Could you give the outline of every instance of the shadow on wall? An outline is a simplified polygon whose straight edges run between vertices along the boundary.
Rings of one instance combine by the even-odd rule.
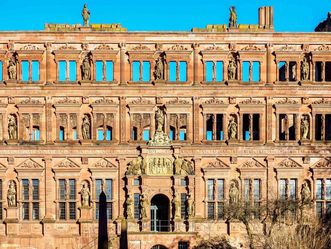
[[[98,243],[98,249],[108,249],[108,236],[107,217],[107,207],[106,196],[104,192],[102,191],[99,197],[99,216]]]

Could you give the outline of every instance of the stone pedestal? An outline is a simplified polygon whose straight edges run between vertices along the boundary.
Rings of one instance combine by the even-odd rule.
[[[174,221],[174,232],[182,232],[186,231],[185,223],[179,218],[176,218]]]
[[[7,207],[6,210],[6,219],[3,221],[6,223],[18,223],[18,207]]]
[[[83,80],[79,81],[80,84],[86,86],[87,85],[91,85],[92,81],[90,80]]]
[[[308,139],[302,139],[301,141],[300,139],[300,144],[303,145],[308,145],[312,142]]]
[[[188,232],[195,232],[195,219],[193,218],[189,218],[188,221]]]
[[[150,220],[148,219],[142,219],[142,231],[145,232],[149,232],[150,230]]]
[[[11,80],[7,80],[5,81],[6,85],[11,86],[16,86],[16,85],[18,81],[17,80],[9,79]]]
[[[80,143],[83,145],[91,145],[92,144],[92,140],[90,139],[84,139],[80,140]]]
[[[166,82],[166,80],[155,80],[154,82],[153,80],[153,84],[157,86],[164,85]]]
[[[82,223],[88,223],[92,222],[92,207],[81,207],[80,210],[80,217],[79,222]]]
[[[88,32],[92,31],[92,28],[91,27],[87,27],[83,26],[84,27],[79,27],[79,30],[84,32]]]
[[[139,226],[139,224],[133,219],[128,219],[127,222],[127,231],[130,232],[138,232],[140,231]]]
[[[11,139],[7,140],[6,139],[6,144],[11,145],[17,144],[18,142],[18,140],[14,140]]]

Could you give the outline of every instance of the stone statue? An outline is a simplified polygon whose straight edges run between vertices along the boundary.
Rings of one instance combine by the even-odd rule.
[[[82,135],[84,140],[90,139],[90,126],[91,126],[90,122],[89,117],[88,115],[84,115],[82,125]]]
[[[237,26],[237,17],[236,10],[234,6],[231,6],[230,9],[229,27],[232,28],[236,28]]]
[[[228,131],[229,139],[236,139],[237,135],[237,125],[235,121],[234,117],[231,116],[229,122],[228,127]]]
[[[86,5],[85,3],[82,11],[82,15],[84,23],[84,27],[88,27],[89,26],[90,12],[87,7],[87,3]]]
[[[10,182],[7,194],[8,204],[9,207],[15,207],[16,205],[16,192],[15,185],[14,181],[10,181]]]
[[[89,207],[90,205],[90,192],[88,187],[86,183],[84,183],[80,192],[81,192],[81,197],[82,207]]]
[[[148,202],[148,201],[145,196],[146,195],[142,194],[140,199],[140,203],[141,211],[140,215],[142,219],[147,218]]]
[[[304,182],[302,186],[301,194],[301,198],[302,204],[307,204],[311,203],[311,191],[309,187],[307,182]]]
[[[239,201],[239,191],[238,187],[237,187],[235,182],[231,182],[229,192],[229,200],[230,204],[237,204]]]
[[[145,162],[141,156],[138,156],[137,158],[133,160],[129,163],[128,168],[126,174],[127,175],[138,175],[145,174]]]
[[[187,205],[187,213],[189,218],[195,217],[194,216],[195,211],[194,208],[194,201],[191,194],[189,196],[188,194]]]
[[[16,80],[17,78],[17,71],[16,60],[14,56],[9,60],[8,71],[8,75],[10,80]]]
[[[302,62],[301,74],[302,80],[309,80],[309,65],[308,61],[306,57],[305,56]]]
[[[156,110],[156,131],[159,132],[163,132],[164,122],[164,112],[161,108],[158,108],[157,112]]]
[[[291,68],[291,74],[292,80],[296,80],[297,76],[296,74],[297,68],[296,64],[293,64]]]
[[[174,218],[176,219],[180,219],[181,217],[181,207],[180,202],[179,195],[177,192],[174,194],[174,198],[173,198],[172,202],[174,209]]]
[[[164,80],[164,65],[163,58],[161,57],[159,57],[156,62],[154,74],[155,80]]]
[[[164,111],[162,107],[158,107],[158,108],[155,115],[156,129],[156,131],[153,137],[149,142],[148,145],[155,146],[165,146],[170,145],[170,140],[168,136],[164,131],[164,127],[165,117]]]
[[[82,79],[85,80],[90,80],[91,78],[91,70],[90,61],[88,56],[86,56],[83,61],[81,66],[82,74]]]
[[[310,124],[309,126],[309,120],[307,115],[304,115],[301,120],[301,138],[304,139],[308,139],[309,128]]]
[[[129,194],[128,197],[126,201],[127,218],[128,219],[132,219],[134,218],[134,214],[133,213],[134,209],[133,206],[134,202],[131,196]]]
[[[13,115],[9,115],[8,120],[8,127],[9,139],[12,140],[16,140],[17,138],[17,128],[16,117]]]
[[[194,173],[193,167],[191,162],[188,161],[183,159],[177,158],[176,158],[174,162],[175,174],[176,175],[184,175],[182,176],[189,175],[193,175]]]
[[[229,62],[228,69],[228,79],[231,80],[235,80],[236,78],[237,65],[235,59],[233,58],[231,58]]]

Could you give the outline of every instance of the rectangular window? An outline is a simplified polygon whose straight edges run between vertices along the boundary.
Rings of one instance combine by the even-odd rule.
[[[104,63],[103,65],[103,61],[97,60],[95,64],[95,73],[96,73],[95,77],[97,82],[104,81],[104,74],[103,69],[104,71],[103,67]]]
[[[224,217],[224,202],[218,202],[218,206],[217,209],[218,207],[217,211],[217,215],[218,219],[223,219]]]
[[[186,129],[180,129],[179,136],[179,140],[181,141],[185,141],[186,139]]]
[[[61,200],[65,200],[66,198],[65,199],[66,193],[66,184],[64,179],[60,179],[59,182],[59,199]]]
[[[74,202],[69,202],[69,219],[71,220],[75,220],[76,218],[76,203]]]
[[[75,128],[72,129],[73,140],[77,140],[78,138],[77,133],[77,129]]]
[[[286,194],[286,179],[280,179],[279,186],[279,191],[280,199],[281,199],[285,200],[287,195]]]
[[[69,81],[76,81],[76,72],[77,74],[76,67],[76,61],[71,61],[73,60],[69,61]]]
[[[97,131],[97,140],[100,141],[104,140],[104,135],[103,128],[98,128]]]
[[[63,127],[60,127],[59,130],[59,139],[60,141],[64,141],[65,139],[65,131]]]
[[[252,81],[255,82],[260,82],[260,62],[256,61],[255,60],[252,64]]]
[[[215,207],[214,202],[208,202],[208,215],[207,213],[208,219],[214,219],[215,217]]]
[[[139,178],[135,178],[134,180],[133,178],[133,185],[135,186],[139,186],[140,184],[140,179]]]
[[[322,62],[317,61],[316,63],[315,61],[315,81],[319,81],[318,82],[322,81]]]
[[[278,63],[278,75],[279,79],[277,80],[282,81],[286,81],[286,62],[284,61],[282,61]]]
[[[132,81],[136,82],[140,81],[140,62],[138,61],[133,61],[132,66]]]
[[[189,242],[185,242],[182,241],[178,242],[178,249],[189,249]]]
[[[182,82],[186,82],[187,80],[187,62],[182,61],[180,62],[179,63],[179,75],[180,73],[179,77],[179,81]]]
[[[107,201],[112,201],[112,193],[113,195],[112,190],[113,186],[111,185],[113,184],[112,179],[106,179],[105,184],[106,182],[106,186],[105,191]]]
[[[259,179],[254,179],[254,191],[253,195],[254,199],[254,202],[259,201],[261,198],[261,180]]]
[[[185,219],[186,217],[186,203],[187,197],[186,193],[181,193],[181,215],[182,219]]]
[[[242,81],[245,82],[249,82],[250,80],[250,75],[249,68],[250,62],[246,61],[245,60],[242,64]]]
[[[76,180],[74,179],[69,179],[69,199],[71,200],[75,200],[76,198]]]
[[[39,180],[37,179],[33,179],[32,181],[33,189],[32,194],[32,198],[34,201],[38,201],[39,199]]]
[[[23,202],[22,205],[22,219],[25,220],[29,220],[29,203],[27,202]]]
[[[59,219],[62,220],[68,219],[75,220],[76,218],[76,180],[74,179],[69,179],[67,180],[63,179],[59,179]]]
[[[113,61],[106,61],[106,77],[105,77],[108,82],[114,81],[114,65]]]
[[[149,141],[150,139],[150,130],[148,129],[144,129],[143,134],[143,140],[145,141]]]
[[[112,212],[113,214],[112,209],[112,202],[107,202],[107,219],[111,220],[112,218]]]
[[[21,69],[22,69],[21,73],[22,81],[29,81],[29,61],[25,60],[23,60],[21,64]]]
[[[140,194],[138,193],[134,193],[134,217],[135,219],[139,219],[140,217]]]
[[[33,127],[32,136],[32,140],[35,141],[40,141],[40,132],[39,127]]]
[[[325,140],[331,140],[331,116],[330,114],[326,114],[325,117]]]
[[[325,182],[326,188],[325,186],[326,192],[325,194],[326,200],[331,200],[331,179],[326,179]]]
[[[170,63],[169,61],[169,81],[174,82],[178,81],[177,80],[177,63],[175,61],[171,61]]]
[[[33,203],[33,207],[32,212],[33,210],[32,216],[33,220],[39,220],[39,203],[37,202],[38,203]]]
[[[224,199],[224,179],[218,179],[217,182],[217,192],[218,200],[221,201],[219,200],[223,201]]]
[[[331,80],[331,62],[325,62],[325,81],[330,82]]]
[[[212,179],[208,179],[207,186],[208,184],[207,188],[208,186],[208,199],[209,201],[214,200],[214,180]]]
[[[32,81],[39,81],[40,79],[40,65],[39,61],[32,61]]]
[[[321,200],[323,199],[322,194],[323,185],[322,187],[322,181],[321,179],[317,179],[316,182],[316,198],[317,200]]]
[[[106,139],[107,141],[111,141],[112,139],[112,129],[111,128],[107,128],[106,131]]]
[[[183,187],[187,186],[187,179],[186,178],[182,178],[181,181],[181,186],[185,186]]]
[[[58,80],[60,81],[64,81],[68,80],[66,78],[66,64],[67,62],[63,60],[62,60],[58,62]]]
[[[27,179],[23,179],[22,182],[22,193],[23,201],[29,201],[29,180]]]
[[[246,202],[250,202],[250,180],[248,179],[244,179],[244,198]]]
[[[96,211],[95,215],[96,219],[99,219],[99,205],[100,195],[102,191],[102,179],[96,179],[95,182],[95,193],[96,207]]]
[[[205,65],[205,79],[207,82],[211,82],[214,81],[214,62],[212,61],[207,61]]]
[[[144,61],[143,64],[143,72],[142,79],[145,83],[146,82],[150,81],[150,62],[146,61]]]
[[[290,179],[289,184],[289,197],[291,200],[295,200],[297,197],[297,180],[295,179]]]
[[[216,81],[219,82],[223,81],[224,80],[223,69],[223,61],[217,61],[216,66]]]
[[[60,202],[59,205],[59,219],[61,220],[65,220],[66,218],[66,203],[64,202]]]

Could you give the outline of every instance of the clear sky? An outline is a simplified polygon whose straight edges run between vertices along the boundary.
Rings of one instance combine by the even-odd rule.
[[[263,6],[274,6],[274,14],[275,30],[280,32],[287,31],[313,31],[320,21],[324,20],[331,9],[331,4],[330,0],[223,0],[128,0],[124,1],[116,0],[42,0],[0,0],[0,30],[42,30],[45,23],[71,24],[82,23],[81,12],[84,3],[86,2],[91,12],[91,23],[120,23],[131,31],[171,30],[176,31],[189,31],[193,27],[204,27],[208,24],[219,24],[228,23],[229,7],[233,5],[237,7],[238,23],[247,24],[257,24],[258,18],[258,7]]]

